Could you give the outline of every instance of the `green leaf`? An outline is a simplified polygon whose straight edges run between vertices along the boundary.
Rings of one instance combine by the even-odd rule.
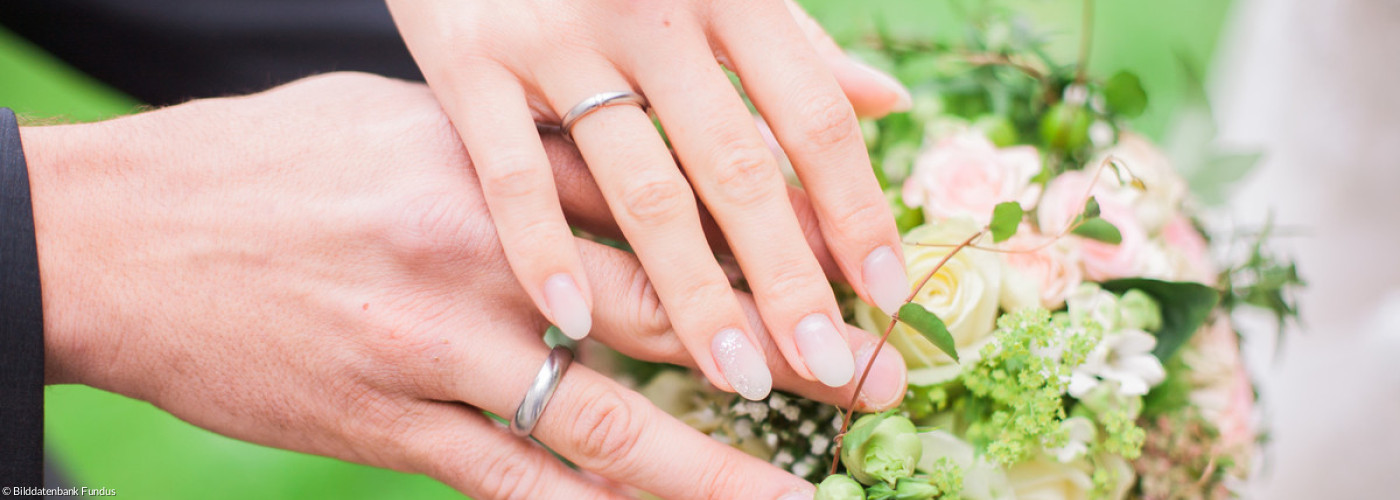
[[[1262,153],[1256,151],[1235,153],[1212,152],[1206,155],[1205,167],[1197,169],[1188,179],[1193,196],[1209,206],[1221,206],[1227,201],[1229,192],[1253,171],[1262,157]]]
[[[1120,71],[1112,77],[1105,83],[1104,96],[1109,106],[1123,116],[1130,118],[1140,116],[1147,107],[1147,95],[1139,79],[1135,74],[1125,71]]]
[[[992,233],[994,242],[1002,242],[1015,235],[1025,212],[1017,201],[1002,202],[995,206],[989,227]]]
[[[1072,231],[1072,234],[1098,241],[1111,244],[1119,244],[1122,240],[1121,232],[1112,224],[1101,218],[1096,217],[1085,220]]]
[[[1167,361],[1204,324],[1220,299],[1220,293],[1215,289],[1200,283],[1190,282],[1173,282],[1141,278],[1130,278],[1110,281],[1101,284],[1104,289],[1120,294],[1131,289],[1137,289],[1149,295],[1159,303],[1162,313],[1162,326],[1156,333],[1157,345],[1153,352],[1160,360]]]
[[[929,311],[922,306],[911,302],[903,305],[898,312],[898,319],[916,330],[941,350],[950,356],[955,362],[959,361],[954,339],[943,321],[934,313]]]
[[[1092,196],[1087,199],[1082,216],[1085,219],[1091,219],[1099,217],[1101,214],[1101,208],[1095,197]]]

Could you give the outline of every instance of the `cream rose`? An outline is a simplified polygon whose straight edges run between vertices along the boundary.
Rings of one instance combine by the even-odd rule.
[[[1121,133],[1117,144],[1087,164],[1086,170],[1094,169],[1109,156],[1113,157],[1135,177],[1142,181],[1144,190],[1131,189],[1131,203],[1135,216],[1149,234],[1155,234],[1178,213],[1181,203],[1187,192],[1187,185],[1164,154],[1147,139],[1132,133]],[[1110,168],[1104,175],[1117,176]],[[1124,175],[1125,182],[1129,176]]]
[[[903,200],[909,207],[922,207],[928,221],[962,216],[971,217],[979,226],[989,223],[995,204],[1007,201],[1021,201],[1025,204],[1034,198],[1030,181],[1041,169],[1040,156],[1033,147],[1025,146],[998,149],[984,136],[977,132],[965,131],[948,137],[921,152],[916,160],[911,174],[903,185]]]
[[[1092,169],[1064,172],[1051,181],[1036,206],[1038,226],[1044,234],[1057,235],[1072,223],[1083,211],[1087,195],[1093,195],[1100,206],[1100,216],[1117,228],[1123,238],[1119,244],[1112,244],[1081,238],[1081,261],[1085,276],[1090,280],[1099,281],[1143,275],[1154,263],[1146,230],[1139,222],[1130,203],[1132,197],[1127,188],[1117,185],[1109,171],[1101,172],[1096,183]]]
[[[940,317],[950,330],[963,365],[979,358],[978,350],[991,338],[997,314],[1002,281],[1002,263],[994,253],[972,249],[964,249],[952,257],[915,296],[915,301]],[[928,385],[948,380],[959,374],[960,366],[914,329],[900,322],[892,331],[889,342],[903,354],[909,369],[909,384]],[[969,218],[958,218],[922,225],[910,231],[905,237],[905,242],[956,245],[980,229]],[[904,251],[908,273],[913,287],[951,251],[951,247],[934,247],[905,244]],[[877,309],[861,301],[855,305],[855,321],[864,329],[879,333],[888,326],[890,318]]]
[[[1093,489],[1093,483],[1089,473],[1090,465],[1083,459],[1068,463],[1061,463],[1055,460],[1041,457],[1016,464],[1006,471],[1006,476],[1017,500],[1071,500],[1088,499]]]
[[[1056,310],[1063,306],[1066,298],[1083,281],[1083,274],[1080,267],[1079,244],[1074,238],[1063,238],[1047,245],[1049,237],[1040,234],[1028,225],[1022,225],[1015,236],[1001,244],[1001,248],[1012,252],[1000,254],[1006,268],[1002,297],[1003,307],[1009,311],[1037,305],[1049,310]],[[1020,289],[1030,288],[1033,300],[1027,301]]]

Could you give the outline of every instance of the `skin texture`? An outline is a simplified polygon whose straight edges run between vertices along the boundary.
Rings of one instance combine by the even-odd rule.
[[[787,365],[802,378],[842,387],[853,377],[854,365],[838,306],[823,270],[835,270],[862,298],[884,307],[908,289],[894,220],[874,177],[858,127],[856,110],[878,115],[909,106],[908,94],[895,81],[848,59],[799,7],[783,0],[693,0],[552,2],[509,0],[389,0],[390,9],[414,57],[468,149],[511,268],[538,308],[572,337],[587,335],[590,326],[577,313],[598,304],[564,218],[558,186],[531,119],[556,123],[572,106],[599,92],[633,90],[646,96],[675,150],[667,149],[646,111],[627,105],[603,108],[580,120],[572,134],[618,228],[637,253],[694,362],[715,386],[757,399],[767,394],[766,355],[749,354],[763,337],[747,322],[741,299],[731,290],[721,266],[707,250],[706,220],[713,221],[747,278],[764,325]],[[735,71],[809,192],[810,219],[795,212],[777,162],[720,64]],[[814,231],[821,233],[830,266],[807,244]]]
[[[668,498],[777,498],[788,493],[811,494],[810,484],[710,439],[654,408],[647,400],[579,363],[569,369],[534,434],[537,439],[591,474],[570,470],[533,442],[515,438],[480,412],[511,415],[547,352],[538,335],[547,324],[510,270],[468,156],[430,91],[421,85],[358,74],[335,74],[307,79],[248,97],[204,100],[96,124],[24,128],[21,135],[29,158],[45,306],[48,383],[81,383],[145,400],[193,424],[237,439],[404,471],[424,473],[477,498],[616,498],[638,488]],[[639,358],[694,365],[635,256],[588,241],[575,240],[596,301],[594,338]],[[547,137],[546,144],[565,207],[580,226],[617,231],[577,154],[562,139]],[[903,362],[888,348],[875,360],[891,377],[863,391],[870,409],[896,405],[904,392]],[[776,385],[829,402],[845,401],[854,387],[829,388],[770,361]],[[753,330],[768,340],[751,297],[736,292]],[[845,326],[852,351],[875,344],[873,335]],[[773,361],[774,341],[760,340]]]

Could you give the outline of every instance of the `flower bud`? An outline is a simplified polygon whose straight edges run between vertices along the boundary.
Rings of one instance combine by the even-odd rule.
[[[1160,329],[1162,325],[1162,313],[1159,305],[1152,297],[1138,289],[1132,289],[1124,293],[1119,300],[1120,323],[1123,328],[1136,329],[1150,332]]]
[[[1052,148],[1067,151],[1075,150],[1085,145],[1088,139],[1088,131],[1091,124],[1091,116],[1083,107],[1062,102],[1052,106],[1042,118],[1039,127],[1041,137],[1045,144]]]
[[[818,486],[813,500],[865,500],[866,496],[861,485],[847,475],[832,475],[825,478]]]
[[[938,488],[927,482],[909,478],[898,480],[897,487],[893,488],[886,484],[882,483],[867,488],[867,500],[930,500],[941,493]]]
[[[922,443],[917,434],[917,429],[907,417],[894,415],[867,415],[856,421],[844,439],[841,460],[853,477],[864,484],[887,483],[893,485],[897,479],[911,477],[922,454]]]

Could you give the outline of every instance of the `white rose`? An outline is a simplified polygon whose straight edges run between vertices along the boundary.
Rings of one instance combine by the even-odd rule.
[[[1068,463],[1061,463],[1055,460],[1040,457],[1013,465],[1005,472],[1017,500],[1071,500],[1088,499],[1094,488],[1089,472],[1090,466],[1085,460],[1079,460]]]
[[[979,359],[979,349],[991,339],[997,314],[1002,282],[1002,263],[996,255],[982,250],[964,249],[949,259],[918,293],[914,301],[936,314],[944,321],[955,342],[958,354],[964,365]],[[917,331],[900,322],[892,331],[889,341],[903,356],[909,369],[909,384],[928,385],[948,380],[959,374],[960,366]],[[911,230],[904,238],[907,243],[957,245],[979,230],[970,219],[960,218],[922,225]],[[951,247],[930,247],[906,243],[903,251],[913,287],[951,251]],[[855,319],[858,325],[869,331],[880,333],[888,326],[890,318],[877,309],[861,301],[855,305]]]
[[[963,472],[963,486],[961,497],[970,500],[1008,500],[1016,498],[1012,491],[1011,486],[1002,468],[984,457],[977,456],[976,452],[972,445],[943,430],[932,430],[919,434],[924,450],[917,467],[919,471],[931,471],[939,460],[945,458],[960,467]]]
[[[927,220],[940,220],[955,217],[971,217],[979,226],[989,223],[995,205],[1007,201],[1022,201],[1023,205],[1033,199],[1035,194],[1031,189],[1031,180],[1041,169],[1040,156],[1032,146],[1021,146],[999,149],[978,132],[964,131],[941,140],[935,145],[922,151],[917,158],[912,172],[903,185],[903,200],[909,207],[923,207]]]

